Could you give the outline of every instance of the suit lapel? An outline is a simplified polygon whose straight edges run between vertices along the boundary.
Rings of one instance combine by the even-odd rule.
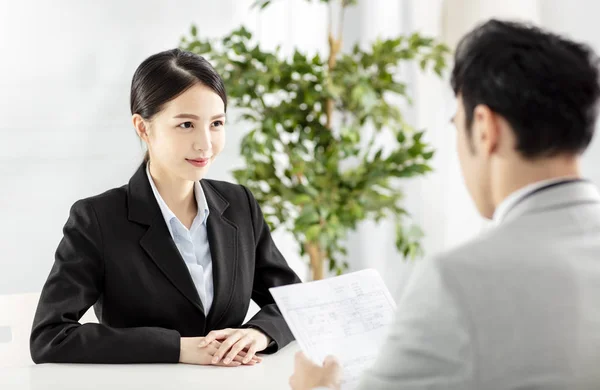
[[[140,241],[140,244],[154,262],[172,284],[193,304],[204,313],[204,309],[196,288],[186,265],[170,235],[162,215],[159,212],[154,222]]]
[[[207,328],[212,329],[217,325],[225,314],[230,304],[235,284],[237,267],[238,253],[238,237],[237,226],[227,219],[223,214],[230,205],[218,191],[206,180],[202,180],[201,183],[209,206],[210,212],[207,222],[207,231],[213,267],[214,297],[212,306],[207,319]]]
[[[141,246],[169,281],[195,306],[201,311],[205,311],[188,269],[175,244],[172,239],[151,188],[145,170],[145,164],[141,165],[130,181],[128,188],[128,207],[130,220],[139,223],[149,226],[147,231],[142,237],[140,241]]]

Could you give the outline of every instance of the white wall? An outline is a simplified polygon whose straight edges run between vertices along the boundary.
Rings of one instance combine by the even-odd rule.
[[[262,45],[270,48],[280,43],[287,54],[296,45],[307,51],[326,52],[325,7],[308,4],[305,0],[280,0],[262,14],[248,10],[252,0],[140,0],[89,2],[73,0],[41,1],[0,1],[0,118],[0,294],[39,291],[47,275],[71,205],[74,201],[126,183],[141,160],[142,150],[130,123],[128,99],[131,76],[139,63],[150,54],[176,46],[192,22],[198,23],[200,34],[218,37],[243,24],[256,33]],[[600,52],[600,34],[596,34],[600,5],[586,0],[571,0],[566,8],[563,0],[369,0],[347,13],[345,33],[345,48],[357,41],[365,44],[379,36],[386,37],[418,30],[426,34],[442,37],[452,43],[477,22],[492,16],[532,20],[590,43]],[[447,125],[453,103],[447,82],[407,67],[405,75],[415,99],[415,105],[406,112],[411,123],[428,129],[427,136],[437,149],[434,165],[436,172],[425,178],[405,183],[406,205],[426,232],[425,251],[432,254],[451,247],[477,234],[486,225],[476,213],[463,186],[454,150],[454,130]],[[393,224],[364,223],[348,240],[352,269],[371,267],[378,268],[393,291],[402,286],[412,267],[395,252]],[[246,127],[244,123],[228,124],[228,145],[208,176],[231,181],[230,170],[241,163],[237,144]],[[287,234],[275,234],[275,240],[294,268],[303,276],[307,268],[297,254],[297,246]],[[600,142],[597,136],[584,161],[585,174],[600,184]]]
[[[411,32],[415,30],[442,39],[453,48],[463,35],[477,24],[490,18],[509,19],[532,22],[588,43],[600,54],[600,31],[596,20],[600,10],[600,3],[583,0],[568,1],[558,0],[421,0],[392,1],[377,0],[361,4],[361,29],[358,40],[364,43],[378,36]],[[404,184],[407,206],[426,233],[423,243],[428,256],[453,247],[473,237],[490,224],[480,217],[474,207],[463,183],[455,150],[455,129],[449,123],[454,103],[448,81],[413,70],[407,74],[409,85],[416,104],[409,111],[409,119],[417,128],[427,128],[426,138],[436,149],[436,155],[433,161],[434,172],[426,177]],[[363,223],[349,241],[352,249],[350,257],[352,268],[373,267],[380,270],[389,287],[399,292],[410,274],[411,264],[404,263],[394,248],[393,225],[388,223],[379,224]],[[600,186],[600,135],[597,135],[583,158],[583,173]]]
[[[424,177],[404,182],[401,187],[405,193],[406,206],[426,234],[422,242],[426,256],[431,256],[470,239],[487,226],[474,207],[463,183],[455,150],[455,129],[448,123],[454,112],[454,98],[447,79],[441,79],[431,72],[420,72],[413,66],[404,70],[414,102],[413,106],[405,107],[408,121],[417,128],[427,130],[425,138],[437,151],[432,163],[433,172]],[[501,2],[490,0],[417,0],[395,1],[376,0],[362,3],[362,20],[359,41],[368,42],[379,36],[391,36],[399,34],[408,34],[414,31],[443,40],[453,47],[461,36],[480,22],[491,17],[507,17],[538,21],[537,0],[505,0]],[[352,268],[374,267],[379,270],[389,287],[399,294],[411,272],[413,263],[406,263],[396,251],[394,245],[394,225],[388,222],[377,224],[369,222],[362,224],[350,240],[353,250],[350,257]]]
[[[296,44],[306,50],[322,50],[326,47],[324,28],[318,27],[326,16],[324,6],[314,7],[302,0],[291,0],[277,3],[260,15],[250,9],[251,0],[180,0],[176,2],[157,0],[105,0],[101,2],[70,0],[42,1],[20,1],[0,0],[0,49],[3,54],[0,63],[0,204],[0,294],[39,291],[49,271],[70,207],[74,201],[126,183],[142,159],[142,149],[130,123],[129,90],[132,73],[144,58],[159,51],[175,47],[192,22],[198,23],[200,35],[219,37],[244,23],[269,48],[281,43],[285,52]],[[228,126],[228,145],[210,173],[210,177],[231,180],[230,171],[242,161],[238,153],[238,143],[246,127],[239,123]],[[276,239],[291,264],[302,276],[306,268],[298,257],[292,239],[277,234]]]
[[[403,261],[402,256],[395,250],[395,223],[391,220],[384,220],[379,223],[372,221],[367,221],[360,223],[356,231],[349,234],[346,245],[349,251],[348,260],[350,271],[367,268],[377,269],[390,290],[397,290],[398,286],[403,285],[412,268],[412,263]],[[364,48],[369,47],[377,38],[386,39],[408,33],[412,1],[396,1],[374,0],[360,2],[356,8],[350,10],[346,23],[347,27],[344,36],[345,43],[344,48],[349,49],[356,41]],[[419,204],[408,196],[411,192],[415,192],[417,181],[405,181],[402,189],[407,196],[405,203],[406,207],[410,212],[414,212],[415,222],[421,224]],[[415,72],[411,66],[404,66],[402,78],[406,80],[410,91]],[[397,101],[409,122],[413,122],[413,108],[402,101]],[[381,147],[385,144],[385,140],[379,139]]]
[[[591,1],[581,0],[570,0],[567,7],[564,1],[560,0],[544,0],[540,2],[540,12],[542,25],[556,32],[576,40],[584,42],[591,46],[600,55],[600,30],[598,22],[598,15],[600,15],[600,3]],[[600,123],[598,123],[595,137],[583,158],[583,174],[598,185],[600,185]]]

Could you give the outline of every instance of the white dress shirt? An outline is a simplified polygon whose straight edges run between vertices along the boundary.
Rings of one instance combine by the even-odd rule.
[[[194,182],[194,193],[197,204],[198,211],[189,230],[187,229],[169,208],[161,196],[156,187],[149,170],[149,164],[147,164],[146,171],[152,190],[157,201],[171,236],[179,251],[189,271],[201,301],[203,305],[206,316],[211,308],[214,296],[214,289],[211,254],[207,234],[206,224],[209,214],[209,208],[203,191],[199,181]]]

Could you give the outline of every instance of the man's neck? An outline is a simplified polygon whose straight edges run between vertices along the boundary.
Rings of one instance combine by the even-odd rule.
[[[522,160],[517,163],[506,165],[500,178],[494,187],[494,203],[496,207],[511,194],[529,185],[542,181],[564,179],[575,179],[581,177],[578,158],[574,156],[568,156],[566,157],[556,157],[531,161],[524,161]]]

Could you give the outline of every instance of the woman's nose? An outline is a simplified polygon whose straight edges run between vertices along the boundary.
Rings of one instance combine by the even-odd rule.
[[[194,149],[199,150],[207,151],[211,149],[211,139],[210,130],[206,129],[203,129],[197,132],[197,136],[195,140]]]

